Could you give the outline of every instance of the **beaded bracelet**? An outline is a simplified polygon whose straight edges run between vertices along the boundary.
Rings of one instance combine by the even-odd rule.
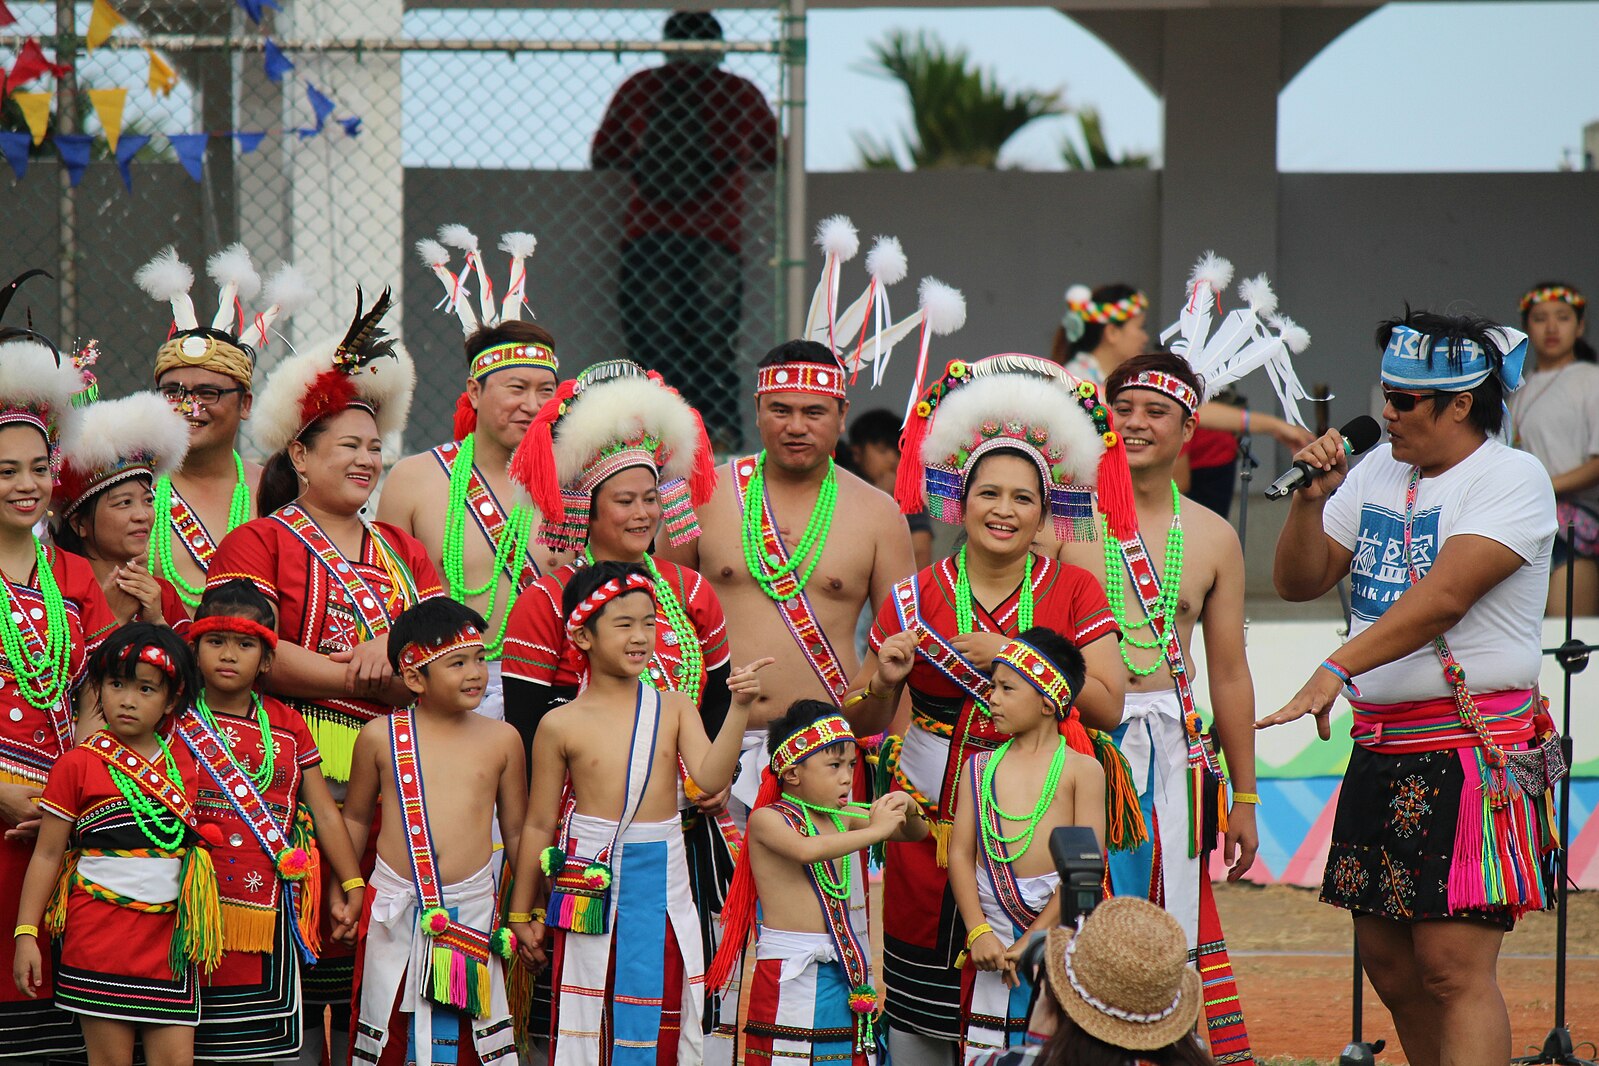
[[[15,928],[14,937],[29,936],[38,937],[39,931],[37,925],[24,924],[20,924]]]
[[[341,885],[341,889],[346,892],[352,891],[357,888],[364,888],[366,884],[363,878],[358,876],[344,881]]]
[[[982,935],[994,932],[991,924],[985,922],[975,927],[967,933],[966,946],[968,950]]]

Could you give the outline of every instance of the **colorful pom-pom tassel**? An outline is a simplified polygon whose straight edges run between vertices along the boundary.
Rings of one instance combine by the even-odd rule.
[[[597,862],[591,862],[585,869],[583,875],[583,881],[586,887],[595,891],[603,891],[611,886],[611,870],[607,865]]]
[[[559,846],[549,846],[540,854],[540,867],[545,875],[553,877],[564,867],[566,860],[565,852]]]
[[[489,948],[493,954],[503,959],[511,959],[515,951],[516,944],[514,935],[510,929],[505,927],[500,927],[493,930],[489,938]]]
[[[420,917],[419,923],[421,931],[429,937],[437,937],[448,929],[450,919],[447,909],[440,907],[433,907],[425,910]]]
[[[305,849],[298,847],[290,847],[282,850],[276,855],[275,866],[279,877],[285,880],[300,881],[305,879],[312,867],[312,857]]]

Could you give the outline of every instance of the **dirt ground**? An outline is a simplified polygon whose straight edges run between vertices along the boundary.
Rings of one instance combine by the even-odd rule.
[[[1290,886],[1217,885],[1216,895],[1256,1058],[1285,1064],[1334,1063],[1351,1037],[1352,1008],[1351,925],[1348,914],[1318,902],[1315,890]],[[1499,966],[1499,982],[1510,1010],[1515,1053],[1535,1052],[1553,1024],[1555,921],[1553,912],[1530,915],[1507,937]],[[1572,894],[1568,933],[1567,1024],[1576,1040],[1599,1041],[1599,892]],[[1406,1062],[1386,1012],[1367,981],[1364,995],[1363,1040],[1387,1039],[1389,1046],[1377,1057],[1380,1065]],[[873,885],[874,909],[880,905],[880,883]]]

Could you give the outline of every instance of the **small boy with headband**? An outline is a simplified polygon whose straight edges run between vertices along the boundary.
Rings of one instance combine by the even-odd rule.
[[[706,978],[713,991],[729,981],[740,964],[758,903],[762,912],[753,983],[746,995],[745,1058],[796,1063],[849,1062],[856,1066],[870,1066],[875,1060],[874,1022],[878,1004],[870,968],[872,951],[867,926],[865,850],[886,840],[920,840],[930,831],[914,800],[905,792],[888,793],[869,806],[851,801],[858,753],[852,729],[833,704],[802,698],[769,727],[767,745],[770,756],[748,824],[748,833],[723,912],[724,938]]]
[[[993,660],[992,692],[987,705],[996,730],[1011,737],[996,750],[972,755],[954,787],[966,789],[969,799],[958,806],[950,847],[949,873],[952,892],[967,931],[962,980],[962,1045],[966,1063],[983,1053],[1024,1042],[1033,988],[1015,966],[1031,933],[1052,928],[1060,922],[1059,878],[1048,850],[1049,835],[1059,826],[1090,826],[1104,847],[1106,774],[1096,759],[1072,749],[1061,729],[1085,680],[1083,655],[1064,637],[1048,627],[1033,627],[1006,643]]]
[[[416,698],[416,704],[368,722],[357,737],[343,816],[357,853],[363,852],[379,795],[383,808],[356,994],[359,1012],[351,1054],[357,1064],[489,1063],[516,1054],[503,966],[515,946],[497,903],[492,823],[496,812],[508,862],[515,861],[526,799],[523,748],[515,728],[476,713],[488,685],[483,618],[465,605],[440,597],[421,602],[398,616],[389,634],[388,653],[392,668]]]

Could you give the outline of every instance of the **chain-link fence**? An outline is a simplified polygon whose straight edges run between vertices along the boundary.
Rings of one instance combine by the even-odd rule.
[[[124,22],[99,49],[85,49],[92,5],[68,0],[6,0],[15,22],[0,29],[0,62],[9,67],[28,38],[73,72],[24,86],[51,93],[50,127],[21,180],[0,166],[8,238],[0,244],[0,276],[39,266],[56,274],[55,288],[36,280],[12,308],[65,340],[100,339],[102,392],[113,397],[142,386],[171,316],[134,286],[133,275],[158,249],[173,243],[199,276],[192,294],[203,322],[215,306],[215,288],[202,271],[206,255],[238,239],[263,272],[290,260],[315,282],[318,300],[286,323],[260,361],[265,372],[291,343],[343,328],[359,282],[369,293],[391,284],[400,300],[399,325],[417,362],[420,381],[406,446],[413,450],[446,436],[465,368],[459,322],[436,305],[443,291],[413,249],[445,224],[462,223],[478,236],[500,295],[508,279],[500,234],[530,230],[539,244],[527,267],[527,300],[538,321],[555,334],[564,377],[593,362],[624,354],[660,371],[701,408],[713,436],[729,448],[748,432],[740,401],[756,358],[784,334],[785,219],[803,206],[784,192],[785,86],[802,51],[787,39],[786,4],[678,16],[664,9],[426,7],[401,0],[285,0],[255,23],[244,0],[110,0]],[[123,132],[152,138],[128,166],[128,191],[88,90],[126,87]],[[81,132],[92,136],[92,163],[72,188],[53,138]],[[167,135],[206,132],[202,181],[195,182]],[[13,92],[0,111],[0,132],[28,128]],[[156,62],[171,66],[178,85],[164,96],[148,87]],[[267,38],[294,67],[268,77]],[[317,117],[313,95],[333,103],[331,115]]]

